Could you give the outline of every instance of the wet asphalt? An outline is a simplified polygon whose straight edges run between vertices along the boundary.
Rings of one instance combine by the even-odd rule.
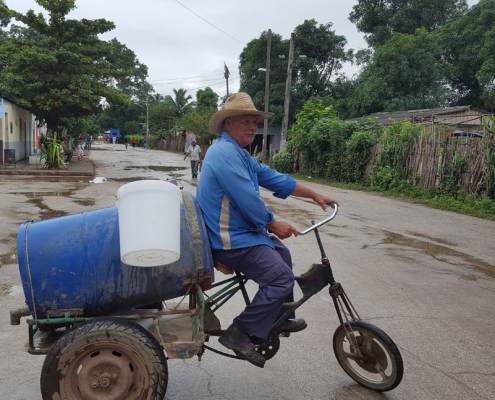
[[[282,339],[278,353],[261,370],[245,362],[222,357],[207,350],[202,359],[170,360],[167,399],[407,399],[490,399],[495,398],[495,255],[495,222],[434,209],[374,194],[333,188],[310,183],[311,187],[339,200],[342,206],[336,219],[320,229],[323,244],[337,280],[341,283],[362,318],[384,330],[398,346],[404,361],[404,379],[398,388],[383,394],[359,386],[338,366],[332,347],[332,336],[339,323],[328,292],[325,288],[308,301],[297,313],[309,323],[306,330]],[[196,182],[190,176],[190,165],[181,154],[160,151],[125,148],[121,145],[96,144],[88,158],[94,171],[93,176],[0,175],[0,323],[0,400],[40,400],[39,379],[44,357],[26,353],[27,325],[23,319],[20,326],[10,326],[9,310],[24,306],[24,296],[17,265],[16,235],[19,225],[28,220],[38,220],[98,209],[115,205],[115,193],[125,183],[145,179],[177,179],[182,190],[195,192]],[[264,198],[278,219],[290,222],[299,230],[306,229],[311,221],[324,219],[328,215],[307,199],[290,198],[283,202],[263,191]],[[300,274],[321,258],[313,235],[309,234],[284,241],[292,251],[295,274]],[[235,299],[218,314],[225,327],[243,307],[239,299]],[[213,338],[208,345],[222,349]],[[215,279],[223,279],[218,272]]]

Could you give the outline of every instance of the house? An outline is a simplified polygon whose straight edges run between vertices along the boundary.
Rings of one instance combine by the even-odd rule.
[[[8,99],[0,97],[0,165],[4,166],[8,164],[12,164],[18,161],[26,159],[30,159],[30,157],[36,156],[39,151],[39,140],[40,130],[34,115],[29,112]]]
[[[377,119],[377,122],[385,126],[390,125],[394,122],[409,121],[413,123],[420,123],[434,127],[437,126],[443,126],[452,131],[473,132],[483,132],[483,120],[488,116],[493,116],[493,113],[488,112],[469,105],[464,106],[460,106],[430,109],[415,110],[374,113],[364,118],[373,117]],[[475,135],[466,135],[465,136],[475,137]],[[363,118],[356,118],[358,120]]]
[[[280,150],[281,142],[281,127],[268,127],[267,132],[267,144],[266,148],[268,154],[273,155]],[[263,133],[264,127],[260,126],[253,141],[249,146],[248,150],[252,156],[262,152],[263,138]]]

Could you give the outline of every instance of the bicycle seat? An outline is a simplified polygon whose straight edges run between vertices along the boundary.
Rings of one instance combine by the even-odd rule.
[[[231,268],[223,264],[218,261],[214,261],[214,268],[219,271],[223,273],[223,274],[230,275],[234,274],[234,270]]]

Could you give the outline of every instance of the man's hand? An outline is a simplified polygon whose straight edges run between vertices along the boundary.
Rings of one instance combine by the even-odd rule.
[[[339,205],[338,201],[328,197],[316,192],[308,187],[305,186],[299,183],[297,183],[295,188],[292,194],[294,196],[307,198],[311,199],[321,206],[324,211],[327,211],[327,205],[333,203]]]
[[[324,211],[327,211],[327,205],[333,203],[337,204],[338,207],[339,205],[338,201],[335,200],[326,196],[316,193],[316,195],[313,199],[315,202],[319,204]]]
[[[289,224],[290,223],[276,221],[274,220],[271,224],[267,225],[266,226],[269,232],[275,234],[278,238],[283,240],[283,239],[291,237],[292,235],[297,236],[298,232],[296,228]]]

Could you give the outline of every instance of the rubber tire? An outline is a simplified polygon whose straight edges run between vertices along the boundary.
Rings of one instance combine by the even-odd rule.
[[[102,399],[149,400],[164,400],[168,382],[168,371],[167,360],[163,350],[153,335],[145,329],[134,322],[116,318],[93,318],[73,327],[65,333],[54,343],[46,357],[42,368],[40,380],[41,392],[43,400],[51,400],[55,398],[69,398],[73,400],[92,400],[91,397],[106,396],[99,391],[94,395],[87,395],[92,389],[88,381],[83,381],[81,386],[70,384],[71,380],[76,381],[80,372],[88,369],[100,372],[109,365],[113,368],[112,364],[113,360],[107,355],[102,357],[102,364],[89,366],[100,353],[119,354],[115,358],[119,374],[112,372],[117,376],[125,377],[120,382],[132,381],[132,385],[126,382],[129,391],[123,396],[112,397],[109,393],[108,397],[97,397]],[[68,385],[70,393],[61,394]],[[129,364],[122,364],[121,360],[129,360]]]
[[[403,375],[403,363],[401,355],[396,345],[387,334],[377,327],[369,323],[362,321],[352,321],[346,326],[354,332],[359,333],[359,336],[365,336],[373,339],[375,345],[380,345],[381,349],[386,353],[388,362],[391,366],[390,376],[382,382],[377,382],[376,380],[368,379],[360,373],[359,368],[366,374],[366,369],[359,367],[359,363],[353,362],[354,367],[348,364],[348,360],[344,355],[344,341],[347,341],[344,328],[340,325],[336,330],[333,337],[333,345],[334,353],[340,365],[349,376],[358,383],[363,386],[373,390],[382,392],[391,390],[397,387],[401,382]],[[371,368],[368,363],[367,368]]]

